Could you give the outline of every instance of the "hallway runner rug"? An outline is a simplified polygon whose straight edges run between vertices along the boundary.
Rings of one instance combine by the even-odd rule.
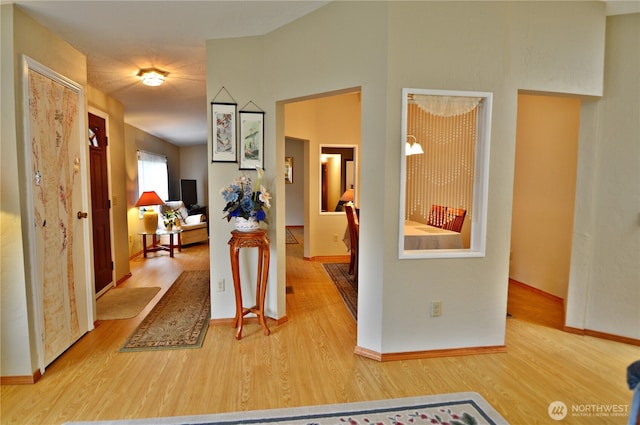
[[[157,287],[138,287],[134,288],[113,288],[109,290],[97,300],[96,304],[97,314],[97,320],[110,320],[127,319],[137,316],[149,303],[154,298],[161,288]]]
[[[121,352],[193,348],[201,347],[210,319],[210,301],[209,270],[200,271],[183,271],[163,296],[128,339],[119,351]]]
[[[337,288],[347,308],[355,320],[357,321],[357,303],[358,297],[357,286],[353,275],[349,274],[349,263],[323,263],[325,270],[332,280]]]
[[[420,425],[424,424],[493,425],[508,425],[505,419],[483,398],[476,392],[465,392],[448,394],[341,404],[323,405],[291,408],[189,416],[89,422],[67,422],[68,425],[168,425],[201,425],[280,424],[301,425],[316,424],[320,425],[331,424],[411,424]]]

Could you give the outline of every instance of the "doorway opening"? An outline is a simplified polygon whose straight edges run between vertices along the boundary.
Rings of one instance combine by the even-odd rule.
[[[340,178],[340,188],[347,184],[354,194],[353,204],[359,205],[360,160],[359,156],[361,141],[361,103],[360,88],[356,87],[302,98],[291,99],[283,102],[284,126],[282,157],[277,160],[285,166],[285,232],[290,227],[299,232],[302,249],[288,249],[293,247],[288,244],[285,273],[288,277],[299,264],[299,260],[313,261],[318,263],[331,262],[340,262],[349,263],[349,254],[344,239],[348,223],[344,211],[338,211],[334,201],[330,210],[322,209],[322,146],[330,146],[336,148],[350,148],[353,153],[351,157],[340,160],[350,177],[346,179]],[[320,273],[325,273],[321,265],[317,264]],[[289,258],[293,254],[302,258]],[[315,264],[310,268],[317,269]]]
[[[508,311],[512,314],[526,315],[532,320],[558,327],[564,326],[564,301],[567,295],[572,244],[581,100],[577,98],[525,93],[519,93],[516,136],[516,150],[509,277],[510,281],[510,294],[523,291],[545,297],[561,311],[553,314],[555,318],[550,324],[548,318],[548,307],[543,307],[544,301],[539,301],[537,306],[529,303],[529,311]]]
[[[287,142],[285,141],[284,155],[279,161],[285,162],[285,156],[291,158],[293,165],[293,183],[287,185],[285,196],[286,210],[285,225],[302,225],[304,229],[304,257],[311,260],[334,256],[341,256],[345,254],[345,246],[342,240],[347,223],[344,212],[327,214],[322,212],[321,199],[322,184],[320,180],[322,163],[320,145],[338,146],[342,145],[359,147],[361,142],[361,104],[359,87],[297,99],[292,99],[284,102],[284,139],[302,141],[302,147],[290,154],[286,153]],[[359,185],[359,150],[355,149],[355,186]],[[358,191],[356,189],[354,203],[358,205]],[[290,199],[290,196],[296,196],[298,201]],[[301,195],[303,199],[302,205],[298,202]]]

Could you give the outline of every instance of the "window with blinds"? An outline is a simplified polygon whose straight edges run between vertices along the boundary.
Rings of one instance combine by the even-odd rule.
[[[138,198],[145,191],[155,191],[160,198],[165,201],[169,200],[168,189],[168,168],[166,156],[154,153],[142,151],[138,151]]]

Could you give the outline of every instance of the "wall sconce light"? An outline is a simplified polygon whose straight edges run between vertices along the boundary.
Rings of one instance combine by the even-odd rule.
[[[165,78],[170,73],[154,68],[145,68],[140,70],[137,75],[140,79],[142,83],[148,86],[159,86],[164,82]]]
[[[412,135],[407,135],[407,139],[411,138],[414,140],[410,143],[408,139],[405,146],[405,150],[406,156],[409,156],[417,154],[423,154],[424,152],[421,146],[417,141],[416,137]]]

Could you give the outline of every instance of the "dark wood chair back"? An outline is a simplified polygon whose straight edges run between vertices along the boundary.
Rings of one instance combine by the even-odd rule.
[[[359,218],[352,203],[348,203],[344,205],[345,214],[347,218],[350,240],[350,263],[349,272],[353,274],[357,284],[358,276],[358,262],[359,240]]]
[[[460,233],[461,231],[466,214],[466,210],[464,209],[447,207],[446,212],[446,219],[443,224],[442,228]]]

